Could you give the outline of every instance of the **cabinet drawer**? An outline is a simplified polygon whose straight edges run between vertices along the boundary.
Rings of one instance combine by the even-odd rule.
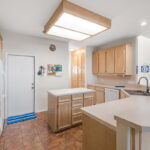
[[[83,98],[83,94],[74,94],[76,95],[72,95],[72,100],[84,99]]]
[[[95,92],[91,92],[89,93],[84,93],[84,98],[95,97]]]
[[[90,106],[95,104],[94,99],[95,101],[95,99],[91,97],[92,98],[85,98],[84,101],[84,107]]]
[[[77,114],[79,115],[73,115],[72,118],[72,122],[73,126],[75,124],[77,124],[82,122],[82,114]]]
[[[95,86],[89,85],[87,85],[87,88],[90,89],[94,89],[95,91]]]
[[[78,100],[72,101],[72,107],[83,106],[83,98],[82,100]]]
[[[58,97],[58,101],[61,102],[71,101],[71,96],[69,95],[70,96],[66,95],[68,96],[60,96]]]
[[[73,107],[72,110],[72,115],[79,114],[82,112],[80,108],[82,108],[82,106],[78,106],[80,107]]]
[[[106,89],[101,87],[96,87],[96,90],[100,91],[104,91]]]

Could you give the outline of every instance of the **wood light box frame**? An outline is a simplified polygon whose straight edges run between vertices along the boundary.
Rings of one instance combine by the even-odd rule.
[[[56,22],[61,16],[63,13],[67,13],[74,16],[81,18],[94,23],[100,25],[107,28],[105,29],[107,30],[111,28],[111,20],[105,17],[90,11],[86,9],[72,3],[65,0],[63,0],[52,16],[48,21],[46,25],[44,26],[44,30],[43,32],[47,34],[49,30]],[[76,31],[75,32],[81,33],[83,32]],[[67,28],[65,29],[67,29],[71,31],[71,29]],[[102,32],[106,31],[104,30],[102,31],[100,32]],[[91,36],[89,37],[93,36],[95,35],[93,35],[89,35]],[[99,34],[98,32],[97,34],[94,34],[96,35]],[[73,29],[72,31],[74,31]]]

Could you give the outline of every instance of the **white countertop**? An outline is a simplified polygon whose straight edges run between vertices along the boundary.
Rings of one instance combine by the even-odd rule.
[[[84,93],[95,92],[95,90],[84,88],[70,88],[66,89],[62,89],[50,90],[48,92],[56,96],[61,96],[68,95],[79,94]]]
[[[114,116],[121,118],[129,123],[134,125],[135,126],[143,128],[150,128],[150,96],[130,96],[129,98],[118,100],[112,101],[107,103],[99,104],[94,106],[86,107],[82,108],[83,112],[84,113],[95,119],[101,123],[115,130],[116,130],[116,121],[114,118]]]

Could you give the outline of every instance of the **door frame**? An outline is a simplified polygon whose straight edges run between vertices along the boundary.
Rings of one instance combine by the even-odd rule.
[[[33,68],[34,76],[33,74],[34,81],[34,85],[33,100],[33,110],[35,113],[35,86],[36,88],[35,79],[35,56],[30,55],[26,55],[16,54],[7,53],[7,54],[6,58],[7,56],[6,61],[6,69],[7,67],[6,72],[6,79],[7,77],[6,82],[6,88],[7,86],[6,91],[6,98],[7,96],[6,100],[7,98],[5,105],[6,107],[5,108],[6,112],[5,110],[6,116],[5,116],[7,119],[8,115],[8,62],[7,64],[8,60],[8,56],[15,56],[28,57],[32,57],[33,59]]]

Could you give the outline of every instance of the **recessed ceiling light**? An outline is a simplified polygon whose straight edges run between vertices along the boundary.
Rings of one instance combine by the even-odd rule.
[[[144,20],[142,23],[141,21],[141,26],[146,26],[147,24],[146,20],[145,22]]]
[[[44,28],[44,30],[43,32],[50,35],[57,36],[64,38],[80,41],[84,40],[97,34],[111,28],[111,20],[105,17],[90,11],[86,9],[72,3],[68,1],[64,0],[63,0],[52,16],[47,23]]]

